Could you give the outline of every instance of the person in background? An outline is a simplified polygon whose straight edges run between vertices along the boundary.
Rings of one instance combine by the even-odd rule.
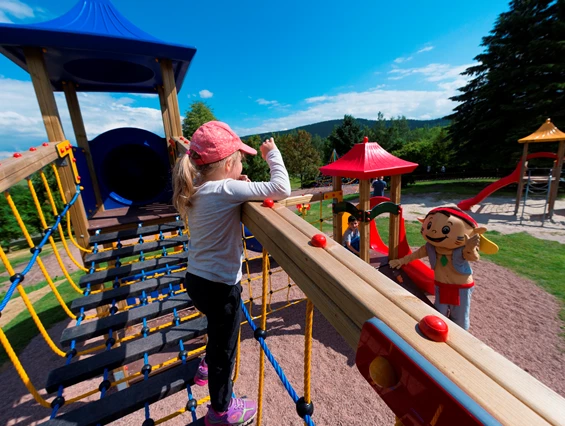
[[[348,221],[348,227],[345,232],[342,238],[342,245],[355,254],[359,256],[360,244],[360,235],[358,227],[359,224],[357,219],[353,216],[349,216]]]
[[[372,184],[373,190],[373,196],[384,196],[384,192],[387,186],[386,182],[383,180],[383,176],[379,176]]]

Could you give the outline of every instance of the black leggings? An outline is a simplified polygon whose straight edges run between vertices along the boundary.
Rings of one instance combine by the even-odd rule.
[[[208,323],[208,340],[205,359],[209,370],[208,382],[211,404],[213,409],[218,412],[227,411],[232,395],[232,385],[231,374],[234,366],[238,336],[241,320],[241,284],[229,285],[211,281],[187,272],[185,280],[185,287],[195,306],[199,311],[206,315]]]

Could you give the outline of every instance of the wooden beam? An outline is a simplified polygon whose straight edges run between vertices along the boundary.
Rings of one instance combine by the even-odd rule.
[[[452,347],[496,382],[549,422],[553,424],[559,424],[559,419],[565,418],[565,405],[563,400],[560,396],[517,366],[464,330],[450,322],[447,318],[443,317],[445,321],[449,323],[449,337],[447,344]],[[341,245],[329,240],[325,250],[332,255],[336,261],[342,263],[388,299],[417,321],[427,315],[435,315],[442,316],[438,312],[398,285],[390,285],[390,280],[380,273],[376,273],[373,267],[363,262],[359,262],[356,256],[350,256]],[[294,219],[293,213],[287,210],[277,209],[277,213],[303,233],[307,238],[311,238],[314,232],[307,222]]]
[[[21,152],[22,156],[18,158],[11,157],[6,159],[0,160],[0,192],[5,191],[18,182],[36,172],[57,159],[56,145],[59,141],[48,143],[48,146],[38,146],[35,151],[29,151]]]
[[[25,57],[36,95],[46,130],[49,142],[62,141],[66,140],[62,127],[54,95],[47,71],[42,51],[38,48],[24,48]],[[88,247],[88,223],[81,195],[70,209],[71,219],[78,243],[84,247]],[[63,187],[68,201],[74,196],[76,189],[70,165],[58,165]]]
[[[369,247],[370,243],[370,222],[361,221],[359,225],[360,239],[360,257],[364,262],[370,263]],[[368,211],[370,208],[371,186],[369,179],[359,180],[359,202],[358,209],[364,211]]]
[[[389,261],[398,258],[399,233],[400,219],[398,215],[390,214],[389,229]],[[401,198],[401,175],[392,175],[391,178],[391,183],[390,196],[391,202],[396,204],[400,204]]]
[[[528,153],[528,143],[524,143],[523,152],[521,159],[521,163],[520,174],[518,178],[518,185],[516,198],[514,214],[517,215],[522,195],[524,184],[524,180],[525,166],[526,160]]]
[[[165,99],[166,109],[167,109],[170,122],[171,136],[182,136],[182,127],[180,117],[180,112],[173,69],[171,60],[167,59],[160,60],[163,83],[163,98]]]
[[[341,244],[343,234],[342,223],[342,213],[333,215],[333,237],[334,241],[336,241]],[[332,190],[335,192],[342,191],[342,182],[341,177],[335,176],[332,179]],[[343,200],[334,198],[332,203],[337,203]]]
[[[560,180],[563,164],[565,153],[565,141],[560,141],[559,143],[557,155],[557,162],[555,170],[554,180],[552,180],[551,187],[551,191],[549,201],[549,213],[548,215],[551,220],[554,210],[554,205],[557,198],[559,187]]]
[[[171,139],[175,142],[177,151],[177,156],[180,157],[181,155],[185,155],[188,151],[190,145],[189,144],[188,140],[183,137],[174,137]]]
[[[63,82],[63,87],[77,144],[84,152],[93,187],[97,208],[104,209],[103,202],[101,196],[97,177],[93,163],[89,145],[77,95],[76,86],[75,82]]]
[[[158,86],[157,88],[162,116],[163,123],[165,135],[166,140],[168,141],[175,136],[171,125],[171,121],[169,115],[169,111],[167,103],[163,86]],[[181,135],[176,135],[179,136]]]

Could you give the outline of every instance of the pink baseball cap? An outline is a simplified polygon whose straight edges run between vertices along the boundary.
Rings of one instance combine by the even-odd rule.
[[[196,164],[201,165],[213,163],[222,160],[237,151],[241,151],[246,154],[256,155],[257,151],[251,147],[243,143],[234,131],[225,123],[217,121],[210,121],[199,127],[194,133],[191,139],[189,154],[191,158]]]

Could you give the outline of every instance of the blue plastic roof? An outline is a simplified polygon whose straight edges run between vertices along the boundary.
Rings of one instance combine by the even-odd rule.
[[[51,82],[56,90],[62,90],[62,81],[72,81],[78,84],[78,91],[128,92],[133,93],[156,93],[155,87],[162,84],[160,66],[156,59],[168,59],[172,60],[177,90],[180,90],[190,63],[196,52],[194,47],[163,42],[139,29],[124,17],[112,4],[109,0],[80,0],[70,11],[60,17],[50,21],[28,25],[0,24],[0,52],[27,71],[23,46],[43,47],[47,68]]]

